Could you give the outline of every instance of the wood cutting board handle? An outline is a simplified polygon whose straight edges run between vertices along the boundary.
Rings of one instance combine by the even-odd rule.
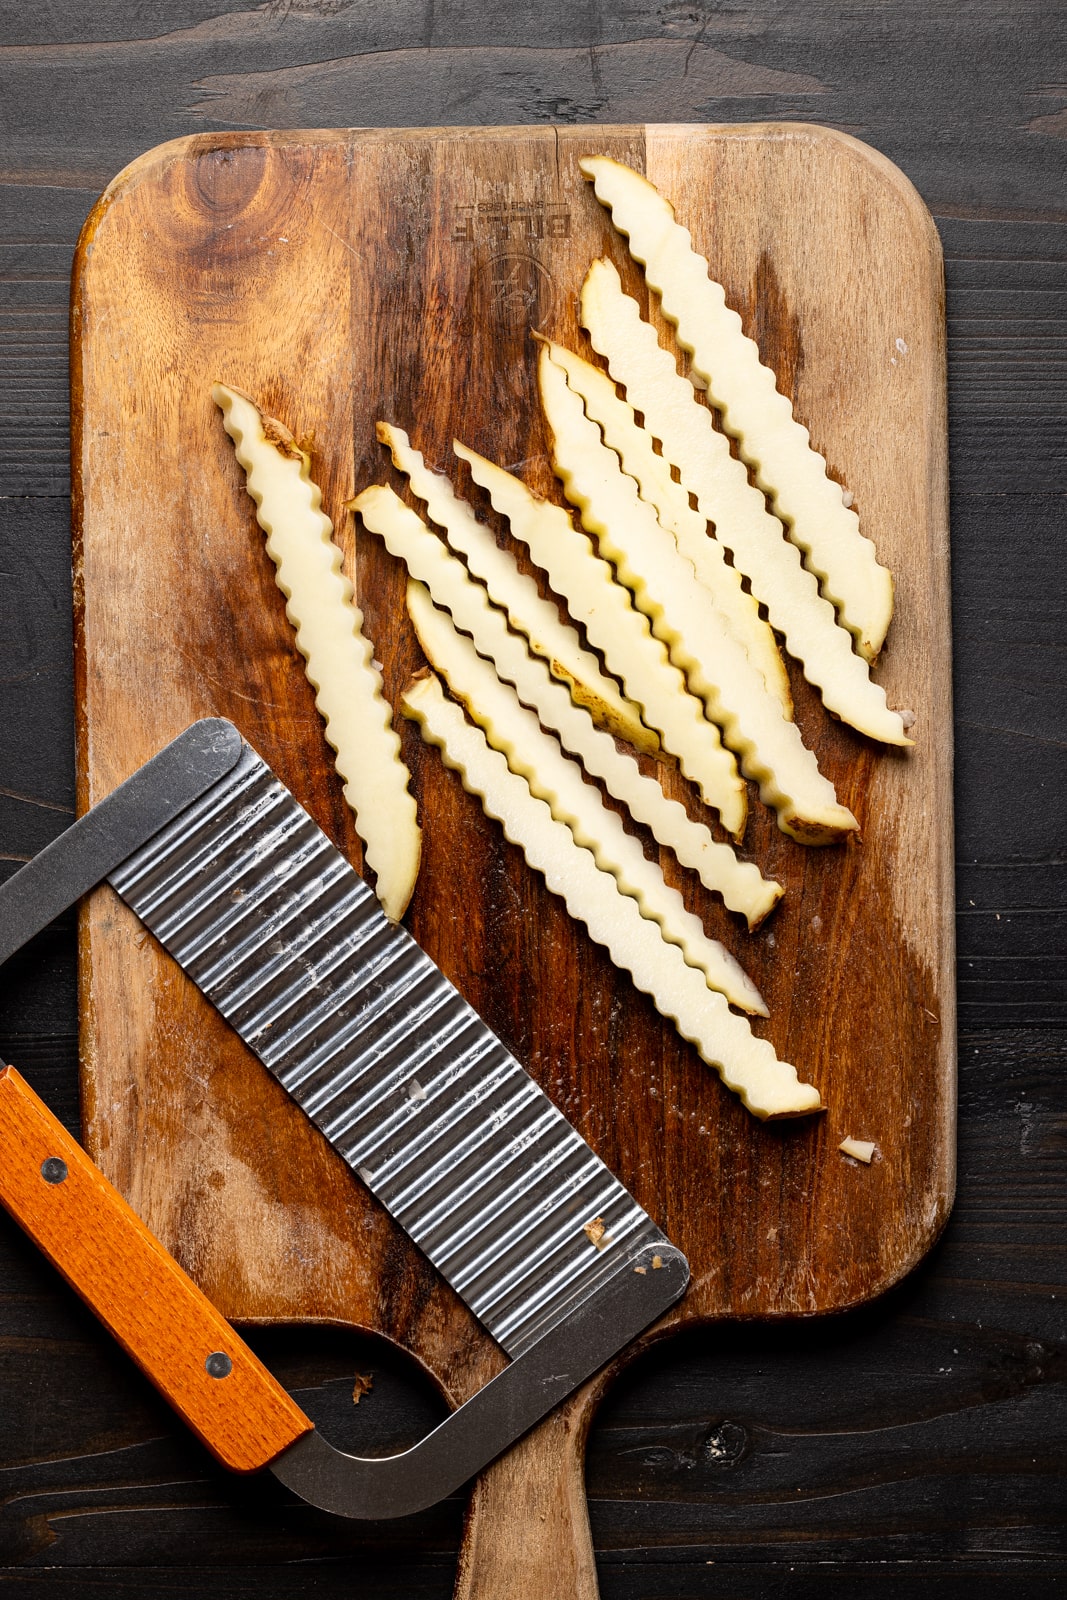
[[[232,1471],[250,1471],[265,1466],[313,1425],[13,1067],[0,1069],[0,1200],[203,1442]]]
[[[598,1375],[482,1474],[473,1491],[459,1561],[454,1600],[598,1600],[597,1576],[584,1485],[584,1446],[596,1404],[605,1385],[605,1375]]]

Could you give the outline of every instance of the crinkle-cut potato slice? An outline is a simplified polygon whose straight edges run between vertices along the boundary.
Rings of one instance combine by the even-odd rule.
[[[623,893],[635,899],[643,915],[657,922],[664,938],[680,948],[688,965],[701,969],[708,984],[740,1009],[766,1017],[768,1013],[759,991],[724,945],[708,937],[699,918],[687,910],[679,892],[666,884],[659,865],[645,856],[639,840],[625,831],[617,814],[605,807],[598,790],[584,778],[578,764],[565,755],[555,737],[543,732],[536,716],[521,704],[513,688],[501,681],[492,667],[479,656],[471,640],[459,633],[447,612],[436,608],[423,585],[409,580],[407,606],[426,657],[487,736],[488,742],[505,756],[510,770],[525,779],[532,794],[548,803],[554,817],[569,827],[577,843],[592,852],[598,867],[612,874]]]
[[[569,828],[554,819],[547,804],[532,795],[525,780],[510,771],[504,756],[490,748],[482,731],[468,722],[457,705],[447,701],[438,680],[431,675],[412,681],[401,700],[404,712],[418,722],[425,739],[441,748],[445,763],[459,773],[466,789],[479,798],[487,814],[502,822],[505,836],[522,850],[529,865],[544,876],[548,889],[562,897],[571,916],[585,924],[594,940],[604,946],[617,966],[630,973],[636,985],[697,1049],[753,1114],[762,1119],[796,1117],[822,1110],[821,1096],[814,1086],[799,1082],[795,1067],[778,1059],[770,1043],[754,1035],[747,1020],[731,1011],[724,997],[708,987],[703,974],[686,963],[679,948],[664,941],[657,924],[642,916],[635,900],[620,893],[615,878],[599,869],[591,853],[577,845]]]
[[[667,797],[655,779],[644,775],[633,757],[593,723],[585,709],[575,705],[565,687],[552,679],[543,660],[531,654],[523,639],[509,630],[503,613],[491,605],[486,590],[449,551],[440,537],[389,488],[375,485],[363,491],[350,505],[361,515],[368,530],[383,538],[391,553],[405,562],[409,572],[424,584],[436,605],[449,611],[458,627],[470,635],[479,654],[492,661],[500,678],[514,685],[520,700],[535,711],[541,724],[558,735],[562,744],[627,807],[634,818],[648,826],[659,843],[672,850],[681,863],[697,872],[707,888],[720,894],[729,909],[745,916],[750,929],[760,925],[784,892],[778,883],[764,878],[754,863],[741,862],[730,847],[715,840],[706,826],[691,820],[680,803]]]
[[[844,503],[841,487],[829,477],[825,459],[811,445],[808,430],[794,417],[791,401],[777,390],[774,371],[761,363],[757,345],[743,333],[740,317],[726,305],[724,288],[711,277],[708,262],[693,250],[689,232],[675,220],[673,207],[644,176],[609,158],[592,156],[579,162],[584,174],[593,181],[598,199],[610,209],[615,226],[628,238],[632,255],[644,265],[647,281],[660,296],[663,312],[676,328],[679,343],[691,355],[691,372],[722,413],[725,428],[738,440],[739,449],[807,559],[866,660],[873,660],[882,646],[892,616],[894,596],[892,574],[878,562],[873,543],[861,533],[858,515]]]
[[[542,348],[539,372],[543,405],[553,439],[553,459],[568,498],[579,508],[584,527],[596,537],[600,551],[611,560],[675,660],[720,726],[727,744],[736,751],[745,774],[757,782],[764,803],[775,808],[780,828],[803,844],[829,844],[858,828],[852,813],[838,802],[832,785],[820,772],[814,755],[805,747],[795,724],[786,719],[745,650],[730,633],[670,535],[658,522],[653,508],[639,496],[634,480],[623,472],[617,455],[603,443],[598,426],[586,415],[581,397],[570,389],[564,370],[554,362],[554,345]]]
[[[643,416],[646,429],[661,443],[666,459],[679,470],[682,485],[696,496],[701,513],[713,523],[719,540],[730,550],[736,566],[750,579],[753,593],[766,604],[771,622],[784,635],[788,651],[801,663],[806,678],[817,687],[827,708],[866,735],[890,744],[910,745],[899,713],[888,708],[884,690],[871,679],[867,663],[853,651],[851,635],[837,623],[832,605],[820,595],[817,580],[803,565],[799,550],[784,537],[781,521],[769,511],[764,495],[750,484],[744,464],[731,456],[727,439],[715,430],[709,410],[698,401],[688,380],[679,374],[674,358],[660,346],[654,329],[642,319],[637,303],[623,292],[615,265],[602,259],[592,265],[582,290],[582,319],[595,349],[607,359],[612,376],[626,388],[628,400]]]
[[[286,604],[286,612],[316,695],[315,703],[325,722],[325,737],[336,753],[335,763],[376,883],[377,894],[388,917],[399,922],[412,895],[422,853],[415,798],[409,792],[410,775],[401,758],[401,748],[352,586],[341,570],[342,554],[332,538],[332,524],[321,509],[321,492],[310,476],[310,459],[280,422],[265,417],[253,401],[239,391],[217,383],[212,391],[246,480]]]
[[[707,519],[691,506],[687,490],[672,477],[670,462],[654,450],[652,436],[637,423],[633,407],[620,397],[611,378],[581,356],[556,344],[552,355],[566,373],[571,388],[583,398],[587,415],[600,426],[605,443],[618,454],[623,468],[636,481],[641,497],[652,505],[662,526],[674,535],[679,548],[714,601],[728,627],[758,667],[771,694],[778,700],[786,717],[794,713],[787,672],[771,628],[761,616],[756,599],[742,587],[742,573],[726,562],[722,545],[708,531]]]
[[[732,754],[724,748],[717,727],[706,720],[700,702],[690,693],[680,670],[670,661],[667,649],[655,638],[643,613],[634,607],[627,589],[616,583],[610,565],[596,554],[592,545],[563,509],[533,497],[519,482],[458,444],[455,449],[471,466],[473,476],[490,495],[494,508],[506,516],[514,536],[527,546],[535,563],[547,573],[551,587],[565,599],[569,610],[642,711],[645,721],[658,731],[663,747],[677,759],[683,773],[697,785],[706,804],[718,811],[723,825],[735,838],[740,838],[746,822],[747,796]]]
[[[490,530],[478,521],[471,507],[456,495],[448,478],[427,468],[422,454],[411,446],[406,432],[390,424],[379,421],[376,435],[390,450],[395,466],[408,477],[414,495],[425,503],[430,520],[443,529],[450,545],[462,555],[472,572],[485,583],[491,598],[507,612],[512,624],[530,640],[531,648],[545,659],[554,675],[567,684],[576,703],[586,706],[594,720],[647,755],[659,753],[657,734],[643,723],[639,710],[602,671],[594,656],[582,647],[577,631],[560,620],[556,607],[541,597],[533,580],[520,573],[512,555],[498,546]]]

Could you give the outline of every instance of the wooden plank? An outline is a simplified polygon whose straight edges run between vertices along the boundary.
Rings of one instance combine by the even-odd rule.
[[[852,129],[897,160],[932,202],[949,202],[959,214],[1062,212],[1062,122],[1047,68],[1066,40],[1062,12],[1047,0],[979,0],[963,9],[930,10],[916,2],[844,12],[826,0],[778,7],[772,28],[752,5],[726,10],[655,8],[640,0],[582,10],[558,0],[537,8],[501,7],[488,0],[433,10],[414,0],[368,10],[325,3],[257,9],[240,0],[182,1],[161,14],[121,4],[87,10],[75,0],[57,0],[46,8],[22,9],[9,25],[19,42],[2,60],[17,121],[5,138],[4,167],[9,174],[39,173],[64,184],[87,172],[97,185],[154,140],[227,127],[346,125],[357,117],[365,124],[607,122],[690,116],[695,120],[796,119]]]
[[[856,1494],[808,1499],[805,1535],[792,1546],[768,1542],[759,1495],[746,1493],[751,1461],[778,1448],[778,1432],[758,1430],[730,1481],[752,1529],[751,1557],[717,1543],[714,1510],[700,1520],[706,1544],[690,1544],[673,1511],[703,1469],[682,1461],[654,1490],[611,1506],[604,1451],[626,1448],[632,1469],[670,1446],[681,1421],[736,1407],[788,1355],[792,1333],[720,1370],[720,1344],[705,1334],[667,1343],[643,1364],[636,1429],[594,1448],[590,1483],[604,1597],[839,1592],[858,1584],[898,1596],[1047,1593],[1063,1580],[1056,1532],[1041,1521],[1060,1462],[1014,1450],[986,1496],[960,1496],[969,1469],[1006,1439],[1016,1403],[998,1397],[1005,1370],[1032,1370],[990,1335],[981,1374],[957,1394],[923,1331],[942,1322],[973,1338],[1013,1329],[1033,1345],[1061,1335],[1063,1240],[1040,1209],[1058,1193],[1053,1169],[1042,1181],[1031,1130],[1040,1122],[1052,1149],[1063,1110],[1062,1037],[1036,1027],[1052,985],[997,1010],[991,955],[967,968],[968,919],[987,922],[1004,974],[1064,945],[1053,924],[1040,942],[1029,907],[1063,908],[1054,799],[1067,784],[1054,712],[1053,610],[1060,572],[1037,562],[1050,535],[1030,515],[1024,491],[1046,489],[1050,517],[1063,487],[1062,298],[1029,282],[1033,262],[1062,267],[1064,224],[1029,220],[1062,208],[1063,141],[1049,127],[1059,109],[1047,63],[1062,47],[1064,17],[1055,5],[982,0],[951,16],[911,3],[849,11],[823,2],[767,8],[510,7],[279,5],[250,13],[246,0],[171,0],[165,17],[120,0],[101,8],[54,0],[46,8],[6,7],[6,45],[79,45],[44,87],[31,51],[4,50],[6,151],[15,153],[0,193],[3,238],[62,240],[68,253],[95,194],[126,159],[164,135],[216,126],[212,76],[273,68],[279,114],[293,126],[319,113],[283,91],[303,82],[305,63],[366,55],[369,84],[381,45],[420,51],[424,72],[388,102],[393,124],[424,120],[427,83],[456,82],[454,46],[475,50],[485,121],[514,114],[511,44],[542,45],[545,84],[564,44],[594,59],[604,39],[703,36],[729,55],[819,77],[826,92],[807,101],[771,93],[752,108],[712,95],[702,117],[807,117],[848,127],[895,157],[932,203],[945,249],[949,298],[957,725],[961,1020],[997,1030],[962,1040],[960,1196],[942,1246],[905,1289],[871,1312],[877,1336],[820,1342],[793,1381],[829,1402],[840,1388],[841,1354],[857,1341],[856,1396],[897,1374],[901,1425],[868,1436],[881,1470],[880,1547],[864,1549],[866,1459],[855,1459]],[[238,1595],[350,1592],[354,1560],[366,1596],[448,1594],[461,1507],[440,1508],[447,1521],[371,1530],[303,1524],[299,1546],[278,1511],[197,1470],[200,1453],[9,1222],[0,1222],[0,1440],[7,1506],[0,1520],[3,1578],[20,1590]],[[66,488],[67,435],[64,317],[40,299],[0,318],[3,366],[0,496]],[[35,613],[38,659],[4,678],[0,782],[22,794],[70,804],[73,781],[65,709],[64,599],[59,584]],[[42,952],[38,942],[0,984],[0,1053],[17,1059],[77,1127],[73,1020],[73,931]],[[15,626],[39,556],[61,573],[67,558],[67,506],[57,498],[46,522],[20,500],[0,499],[5,616]],[[930,1496],[919,1517],[901,1512],[931,1391],[956,1423],[955,1437],[921,1454]],[[49,364],[50,410],[29,467],[6,425],[24,417],[43,363]],[[528,80],[530,115],[565,120],[622,115],[613,98],[540,97]],[[6,800],[0,810],[5,850],[35,849],[44,829]],[[1038,1390],[1042,1438],[1063,1408],[1052,1367]],[[361,1420],[389,1407],[378,1349],[374,1393],[350,1411]],[[1045,661],[1025,660],[1009,618],[1049,643]],[[676,114],[670,82],[651,115]],[[812,1467],[834,1440],[811,1434]],[[644,75],[643,53],[633,54],[631,82]]]
[[[1062,1269],[1067,1197],[1060,1175],[1067,1061],[1063,1031],[962,1034],[960,1198],[935,1257],[886,1301],[831,1321],[710,1329],[659,1345],[621,1379],[593,1422],[588,1468],[592,1526],[604,1599],[672,1592],[716,1600],[790,1584],[817,1592],[890,1574],[907,1600],[937,1582],[968,1582],[982,1594],[1046,1593],[1062,1567]],[[5,1215],[0,1212],[0,1464],[6,1488],[0,1531],[4,1575],[28,1588],[68,1593],[92,1570],[102,1591],[113,1591],[120,1566],[132,1594],[257,1591],[269,1600],[295,1600],[301,1585],[332,1593],[358,1569],[362,1594],[450,1594],[463,1507],[458,1498],[399,1525],[325,1524],[266,1485],[237,1486],[191,1438]],[[249,1342],[333,1441],[354,1451],[401,1447],[439,1419],[441,1406],[381,1342],[332,1328],[250,1330]],[[15,1058],[49,1096],[65,1065],[39,1048]],[[795,1479],[766,1499],[785,1450]],[[373,1391],[351,1405],[353,1371],[373,1375]],[[908,1496],[916,1480],[927,1487],[918,1512]],[[799,1488],[805,1509],[801,1527],[791,1508]]]
[[[893,702],[917,709],[920,744],[906,759],[884,755],[824,715],[796,680],[800,725],[865,827],[863,845],[806,853],[757,815],[745,843],[790,892],[772,927],[750,943],[700,888],[685,884],[688,901],[744,958],[771,1005],[770,1037],[826,1093],[828,1116],[784,1133],[755,1123],[566,916],[409,728],[405,734],[428,843],[410,922],[414,933],[694,1261],[696,1285],[672,1323],[728,1315],[795,1315],[851,1304],[882,1291],[921,1256],[944,1221],[952,1190],[951,816],[940,257],[931,223],[900,174],[849,140],[814,129],[596,129],[194,138],[147,156],[113,185],[82,238],[74,304],[80,805],[96,800],[197,714],[230,715],[344,850],[359,856],[258,532],[207,392],[216,376],[246,388],[298,432],[315,428],[325,505],[333,513],[393,698],[420,656],[401,612],[402,573],[370,540],[356,540],[339,507],[352,489],[390,474],[372,434],[378,414],[409,428],[431,462],[446,466],[454,432],[551,490],[544,432],[533,404],[528,326],[577,340],[575,293],[587,260],[608,250],[636,290],[641,281],[575,168],[590,143],[663,176],[810,424],[899,579],[899,612],[882,672]],[[85,915],[82,984],[88,1141],[104,1167],[227,1314],[240,1318],[335,1317],[386,1330],[409,1346],[462,1399],[499,1361],[466,1312],[106,890]],[[877,1138],[883,1161],[859,1170],[836,1154],[845,1132]],[[467,1594],[495,1592],[493,1560],[466,1570]],[[534,1439],[509,1459],[512,1483],[541,1448]]]
[[[1064,43],[1064,16],[1049,0],[982,0],[957,13],[931,12],[915,2],[848,12],[825,2],[779,8],[769,30],[750,6],[726,11],[651,9],[641,0],[590,10],[563,4],[502,12],[487,0],[436,12],[417,0],[370,10],[324,3],[255,9],[240,0],[184,0],[160,17],[122,1],[104,8],[58,0],[44,8],[9,7],[2,65],[8,118],[0,171],[0,239],[54,243],[60,216],[65,257],[96,193],[123,164],[160,139],[232,125],[298,128],[331,120],[417,124],[428,122],[576,122],[681,116],[687,99],[697,120],[788,119],[829,124],[856,132],[906,170],[939,220],[951,262],[959,229],[961,268],[978,275],[973,288],[950,309],[956,352],[952,402],[956,474],[1007,494],[1024,485],[1063,489],[1062,298],[1009,270],[1010,284],[987,275],[991,256],[1025,256],[1024,238],[1046,231],[1040,259],[1062,269],[1064,125],[1046,65]],[[0,271],[0,333],[7,348],[0,391],[0,488],[5,493],[60,493],[67,484],[66,380],[62,369],[66,296],[54,273],[52,252],[37,250],[37,261]]]

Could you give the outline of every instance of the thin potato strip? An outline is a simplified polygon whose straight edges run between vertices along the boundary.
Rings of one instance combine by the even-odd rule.
[[[547,803],[556,820],[566,823],[578,844],[591,851],[600,869],[611,873],[623,893],[635,899],[643,915],[657,922],[665,939],[680,948],[688,965],[702,970],[709,986],[724,994],[731,1003],[748,1012],[766,1016],[768,1011],[757,989],[731,954],[717,941],[708,938],[700,919],[686,909],[679,892],[666,884],[659,864],[646,858],[639,840],[625,831],[617,814],[605,807],[598,790],[585,779],[578,764],[564,754],[556,738],[542,731],[537,716],[523,707],[516,694],[479,655],[469,639],[459,633],[447,612],[436,609],[425,587],[410,580],[407,593],[407,606],[426,657],[484,732],[490,745],[504,755],[512,772],[524,778],[533,794]]]
[[[490,530],[478,521],[469,505],[457,496],[447,478],[427,468],[422,454],[411,446],[406,432],[390,424],[378,422],[376,435],[390,450],[395,466],[408,477],[414,495],[425,503],[430,520],[443,529],[450,545],[463,556],[473,574],[484,582],[493,600],[507,612],[513,626],[528,637],[532,649],[547,661],[554,675],[567,684],[576,703],[585,705],[596,721],[646,754],[656,754],[660,748],[656,734],[643,723],[638,707],[621,694],[618,686],[605,676],[594,656],[583,648],[575,629],[561,622],[556,607],[541,597],[533,580],[520,573],[512,555],[498,546]]]
[[[829,844],[858,826],[850,810],[838,804],[833,787],[819,771],[814,755],[804,746],[795,724],[786,719],[745,650],[730,633],[675,544],[601,435],[547,345],[542,350],[539,367],[542,401],[553,438],[553,459],[568,496],[579,509],[585,529],[596,536],[601,552],[611,560],[696,693],[700,694],[747,775],[758,783],[762,800],[776,810],[780,828],[804,844]]]
[[[427,588],[436,606],[449,610],[458,628],[470,635],[479,654],[492,661],[500,678],[514,685],[521,701],[535,711],[541,724],[557,733],[562,743],[640,821],[648,826],[659,843],[672,850],[681,863],[697,872],[707,888],[721,894],[728,908],[745,916],[750,928],[759,925],[783,894],[780,884],[764,878],[755,864],[740,861],[730,847],[715,840],[705,825],[692,821],[679,803],[667,797],[655,779],[642,774],[634,757],[616,747],[614,739],[594,725],[585,709],[575,705],[565,687],[552,679],[543,660],[531,654],[522,638],[509,631],[504,615],[490,604],[486,591],[428,527],[391,489],[374,485],[351,502],[365,523]]]
[[[749,577],[753,592],[766,604],[771,622],[785,637],[788,650],[801,663],[806,677],[819,689],[826,707],[868,736],[893,744],[909,744],[900,715],[888,708],[884,690],[871,679],[867,663],[853,651],[851,635],[837,623],[832,605],[820,595],[815,576],[804,567],[798,548],[783,537],[782,523],[769,511],[764,495],[750,484],[744,464],[731,456],[727,439],[715,430],[709,410],[699,403],[688,380],[679,375],[674,358],[660,346],[654,329],[642,319],[636,301],[623,293],[617,270],[608,261],[597,261],[587,275],[582,293],[582,319],[598,352],[606,356],[613,377],[625,386],[629,402],[643,415],[646,428],[660,441],[666,457],[679,471],[683,485],[696,496],[701,512],[713,523],[719,540],[731,551],[736,566]]]
[[[770,1043],[755,1036],[746,1020],[731,1011],[724,997],[709,988],[701,972],[687,965],[678,947],[665,942],[656,923],[642,916],[635,900],[620,894],[615,879],[598,868],[591,854],[577,845],[568,827],[554,819],[547,804],[532,795],[525,780],[510,771],[504,756],[490,748],[482,731],[467,722],[458,706],[446,701],[438,679],[431,676],[413,681],[401,700],[404,712],[418,722],[425,738],[440,748],[446,763],[459,773],[466,789],[480,799],[487,814],[502,822],[505,836],[522,850],[529,865],[543,875],[550,890],[562,897],[571,916],[585,924],[594,940],[606,947],[615,965],[630,973],[636,985],[697,1049],[753,1114],[762,1119],[807,1115],[823,1108],[817,1089],[799,1081],[794,1067],[778,1059]]]
[[[565,347],[553,346],[553,358],[565,370],[571,388],[581,395],[588,416],[600,426],[605,443],[618,454],[623,468],[637,483],[641,496],[654,507],[661,525],[673,534],[682,554],[691,562],[698,578],[711,595],[732,634],[742,643],[762,674],[768,690],[780,702],[785,716],[792,717],[793,707],[787,673],[771,628],[760,615],[757,600],[742,588],[741,573],[725,561],[723,545],[709,535],[707,519],[691,506],[687,490],[671,476],[671,462],[654,450],[651,434],[637,423],[632,405],[619,397],[614,382],[598,368]]]
[[[811,445],[808,430],[794,417],[791,401],[777,390],[775,373],[761,362],[757,345],[743,333],[740,317],[726,305],[724,288],[711,277],[708,262],[693,250],[690,233],[675,220],[673,207],[644,176],[607,157],[588,157],[579,163],[620,232],[627,236],[633,256],[644,265],[648,282],[660,296],[664,314],[676,327],[679,344],[690,353],[694,380],[707,390],[748,463],[823,586],[823,592],[837,608],[865,660],[874,660],[884,640],[893,611],[893,579],[878,561],[873,543],[861,533],[857,515],[844,502],[841,489],[828,475],[826,461]]]
[[[332,539],[332,523],[321,510],[321,494],[310,476],[310,460],[280,423],[265,417],[248,397],[219,383],[212,391],[246,480],[286,604],[286,612],[316,695],[315,703],[325,722],[325,737],[336,753],[335,763],[376,881],[377,894],[388,917],[399,922],[409,901],[421,861],[421,834],[398,739],[351,584],[341,571],[341,552]]]
[[[562,508],[537,499],[516,479],[457,443],[456,452],[471,465],[472,475],[490,495],[494,508],[506,516],[514,536],[527,546],[534,561],[547,573],[552,588],[566,600],[571,616],[585,627],[587,637],[602,653],[610,669],[621,679],[628,695],[640,705],[646,722],[658,731],[663,747],[677,759],[684,774],[697,784],[705,803],[718,811],[724,827],[737,839],[744,830],[748,800],[732,754],[724,748],[717,728],[706,720],[700,702],[689,693],[683,676],[623,586],[616,583],[610,565],[597,555],[591,543]]]

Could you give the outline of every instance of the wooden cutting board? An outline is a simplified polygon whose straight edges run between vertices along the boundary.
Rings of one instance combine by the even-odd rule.
[[[114,181],[88,220],[77,256],[73,300],[79,807],[95,803],[196,716],[229,716],[358,867],[361,855],[243,482],[208,390],[217,378],[244,388],[299,434],[314,434],[315,468],[394,700],[422,657],[402,610],[402,570],[343,510],[343,501],[371,481],[399,482],[373,432],[377,417],[393,420],[465,490],[449,448],[454,435],[556,494],[535,399],[533,328],[583,349],[577,292],[591,258],[606,252],[644,304],[642,280],[576,166],[580,154],[605,151],[648,172],[685,220],[897,578],[897,613],[878,672],[891,704],[915,710],[915,749],[886,752],[830,718],[794,672],[799,726],[862,824],[862,838],[822,851],[787,840],[754,799],[743,850],[787,886],[785,903],[755,938],[666,856],[666,876],[749,969],[771,1007],[761,1031],[823,1091],[827,1114],[793,1125],[757,1123],[565,912],[411,726],[400,727],[426,834],[422,871],[408,919],[412,932],[692,1260],[693,1289],[662,1327],[718,1317],[799,1317],[852,1305],[884,1290],[920,1259],[945,1220],[953,1192],[954,1110],[951,759],[943,290],[938,237],[917,195],[895,167],[848,136],[806,125],[315,132],[197,136],[152,150]],[[457,1299],[109,890],[97,891],[82,915],[81,1006],[86,1135],[93,1156],[227,1315],[239,1319],[335,1318],[385,1332],[417,1355],[459,1402],[499,1367],[502,1358]],[[488,1597],[596,1594],[581,1483],[581,1450],[596,1383],[480,1480],[461,1567],[460,1593]],[[865,1168],[838,1153],[845,1134],[876,1140],[880,1158]],[[664,787],[701,814],[687,783],[665,768]]]

